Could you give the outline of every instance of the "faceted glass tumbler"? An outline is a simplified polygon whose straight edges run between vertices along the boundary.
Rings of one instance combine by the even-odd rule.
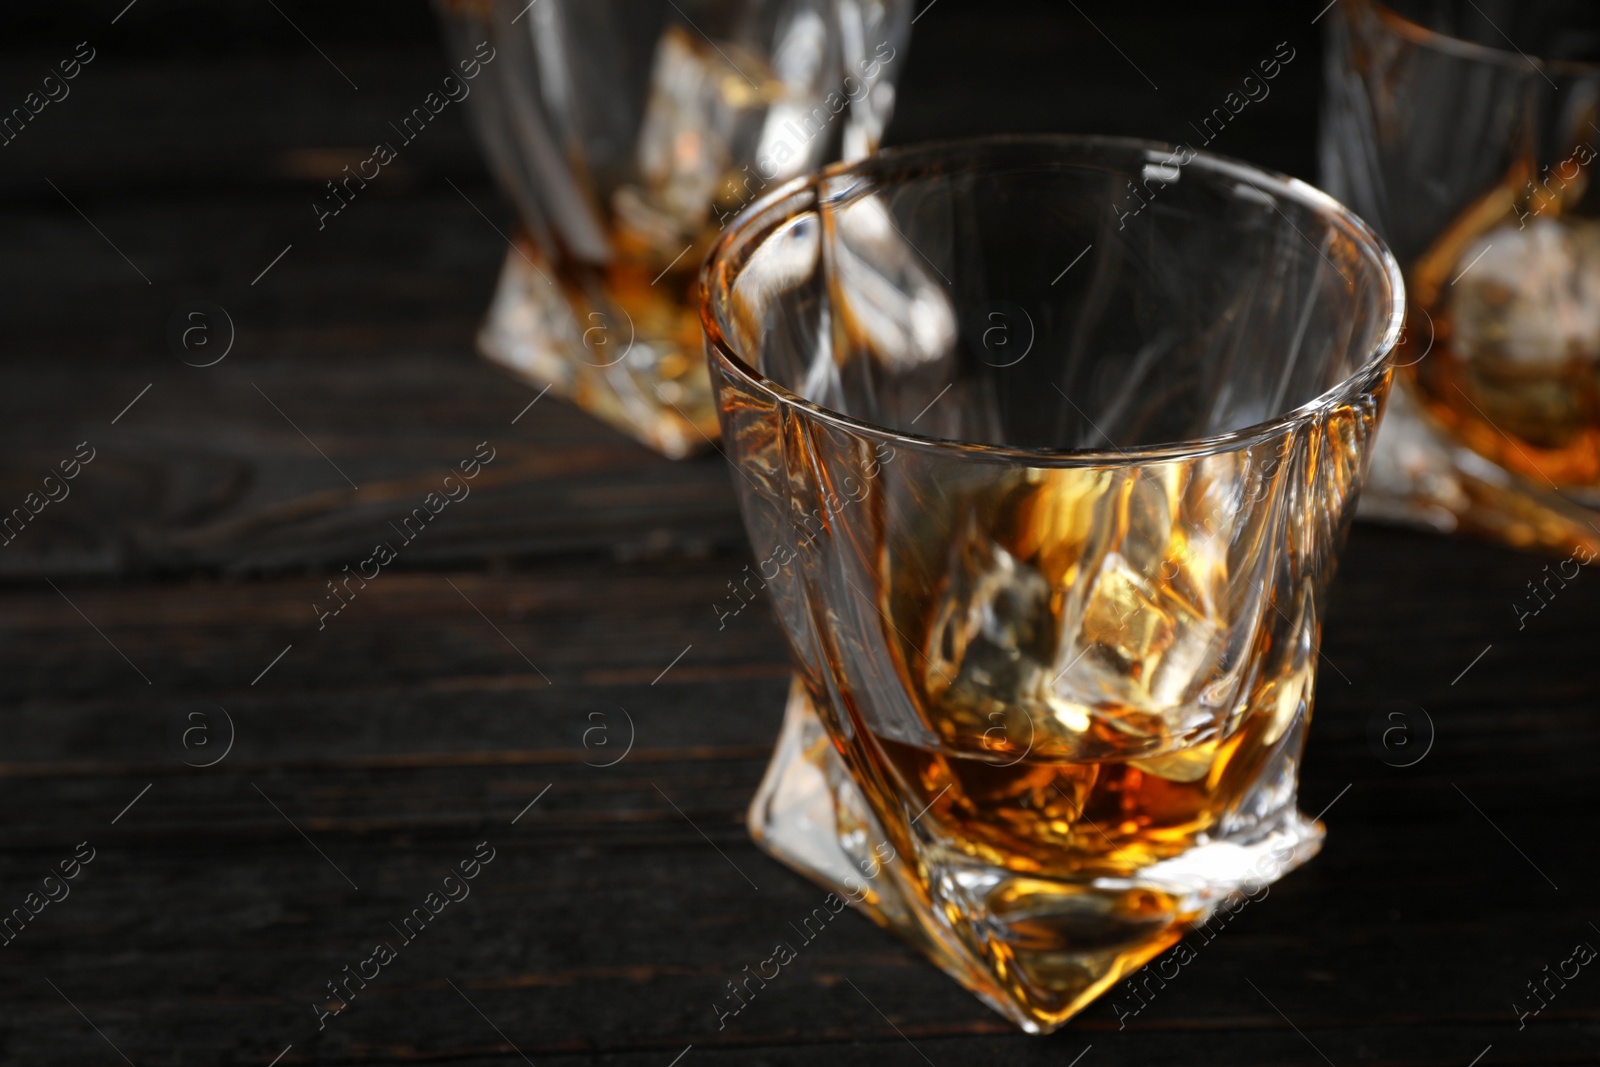
[[[1520,547],[1560,554],[1600,554],[1600,189],[1592,179],[1600,144],[1600,7],[1589,0],[1343,0],[1327,17],[1329,44],[1320,153],[1324,186],[1359,212],[1391,245],[1405,270],[1411,299],[1405,338],[1396,358],[1400,384],[1375,452],[1362,515],[1487,536]]]
[[[680,457],[707,446],[718,430],[700,340],[695,287],[699,263],[720,229],[742,208],[775,186],[836,159],[861,157],[875,149],[891,112],[910,27],[910,0],[537,0],[436,0],[453,54],[488,56],[466,100],[469,117],[497,180],[514,201],[521,221],[478,343],[484,354],[536,386],[559,394],[666,455]]]
[[[894,151],[787,185],[744,213],[714,247],[704,270],[702,317],[724,439],[758,566],[791,648],[796,672],[778,748],[748,815],[751,833],[770,854],[835,891],[908,941],[1001,1014],[1033,1033],[1055,1028],[1235,893],[1265,885],[1315,853],[1324,831],[1296,810],[1297,770],[1312,703],[1321,612],[1388,387],[1405,298],[1397,264],[1364,224],[1311,186],[1222,159],[1130,140],[1047,137],[987,140]]]

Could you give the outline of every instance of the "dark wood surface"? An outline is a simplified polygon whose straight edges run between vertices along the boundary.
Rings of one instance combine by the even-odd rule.
[[[511,423],[533,396],[476,358],[470,340],[501,259],[508,208],[489,183],[457,114],[445,114],[363,198],[319,234],[309,207],[320,185],[443,74],[424,6],[142,2],[98,2],[5,13],[0,101],[8,108],[85,38],[98,56],[0,158],[0,287],[5,335],[0,490],[9,509],[85,439],[97,457],[0,557],[0,911],[16,907],[83,841],[95,858],[0,954],[0,1063],[271,1064],[378,1064],[1189,1064],[1568,1064],[1600,1062],[1600,975],[1587,968],[1520,1027],[1512,1003],[1583,940],[1600,947],[1593,813],[1600,804],[1599,576],[1586,572],[1520,630],[1512,605],[1545,561],[1484,545],[1358,526],[1336,582],[1301,797],[1308,813],[1329,806],[1326,851],[1249,907],[1123,1029],[1108,997],[1051,1038],[1025,1038],[865,918],[845,916],[722,1031],[710,1006],[726,981],[763,957],[820,891],[755,850],[742,823],[778,725],[788,670],[771,618],[748,611],[719,631],[712,606],[748,560],[724,461],[665,462],[550,398]],[[1100,2],[1006,7],[940,0],[916,23],[894,140],[1005,130],[1072,129],[1177,138],[1283,39],[1299,51],[1272,94],[1229,128],[1217,149],[1314,178],[1318,4],[1161,9]],[[320,631],[312,606],[444,473],[486,439],[498,451],[478,484]],[[311,1004],[485,840],[496,851],[463,901],[451,905],[320,1033]],[[200,298],[228,309],[236,347],[214,368],[183,366],[164,337],[175,309]],[[1404,769],[1383,762],[1368,727],[1396,699],[1425,707],[1437,732],[1426,758]],[[193,722],[209,722],[211,749],[174,744]]]

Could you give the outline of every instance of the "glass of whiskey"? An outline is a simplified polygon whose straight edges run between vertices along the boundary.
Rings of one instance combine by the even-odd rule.
[[[1324,830],[1296,809],[1297,776],[1318,663],[1319,620],[1388,388],[1405,299],[1398,264],[1364,223],[1310,185],[1191,150],[1120,139],[1024,136],[894,150],[790,183],[757,203],[718,239],[704,267],[702,317],[722,430],[760,575],[791,646],[795,672],[781,738],[747,820],[760,846],[898,933],[1001,1014],[1032,1033],[1053,1030],[1240,890],[1255,892],[1316,853]]]
[[[662,453],[677,458],[707,447],[718,431],[701,345],[695,289],[700,259],[730,218],[765,191],[831,161],[860,157],[875,149],[890,116],[910,28],[911,0],[537,0],[437,0],[450,56],[476,57],[464,104],[492,171],[520,216],[478,344],[483,354],[541,390],[547,388]]]
[[[1600,185],[1594,181],[1600,129],[1600,5],[1573,0],[1343,0],[1326,18],[1329,46],[1320,148],[1322,184],[1373,224],[1403,264],[1411,297],[1406,328],[1396,359],[1400,382],[1377,443],[1361,515],[1478,535],[1530,550],[1589,558],[1600,552]]]

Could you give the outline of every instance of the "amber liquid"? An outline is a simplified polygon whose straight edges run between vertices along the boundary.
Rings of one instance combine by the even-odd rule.
[[[585,362],[599,366],[649,364],[652,375],[664,383],[684,383],[705,379],[698,312],[697,275],[700,260],[715,234],[711,230],[683,243],[687,250],[675,264],[612,221],[605,229],[615,253],[610,263],[600,270],[565,259],[550,274],[576,308],[605,308],[598,318],[592,314],[578,325],[584,327]],[[595,284],[602,286],[605,301],[595,301]],[[684,397],[669,387],[668,396],[682,404]],[[640,352],[640,344],[650,345],[648,354]],[[616,311],[623,313],[621,321],[614,320]]]
[[[870,741],[900,787],[902,800],[947,843],[981,862],[1016,872],[1072,881],[1125,876],[1154,862],[1181,854],[1218,823],[1259,769],[1271,720],[1256,715],[1225,741],[1208,743],[1151,761],[1064,762],[1026,758],[1008,766],[873,736]]]
[[[1468,359],[1453,351],[1446,339],[1454,327],[1448,312],[1429,313],[1438,335],[1431,353],[1411,371],[1411,380],[1430,414],[1473,451],[1541,486],[1569,490],[1600,486],[1600,387],[1591,364],[1575,361],[1555,361],[1536,368],[1523,368]],[[1401,349],[1400,360],[1418,357]],[[1427,330],[1426,323],[1411,329]],[[1413,321],[1424,316],[1416,311]]]
[[[1151,866],[1275,818],[1285,798],[1272,787],[1297,763],[1314,671],[1295,612],[1245,598],[1230,604],[1225,591],[1234,580],[1221,539],[1193,540],[1154,521],[1155,500],[1136,486],[1113,491],[1093,472],[1060,471],[990,512],[985,533],[970,529],[958,576],[922,584],[907,570],[896,571],[879,603],[893,606],[904,662],[919,670],[923,741],[913,743],[873,728],[853,712],[849,728],[830,731],[898,850],[930,864],[906,889],[936,914],[947,908],[956,868],[968,870],[988,923],[1005,934],[970,938],[967,948],[986,959],[987,975],[968,977],[980,991],[992,980],[1001,1000],[1027,1005],[1032,1017],[1054,1025],[1181,937],[1203,907],[1168,884],[1141,877]],[[1218,646],[1219,633],[1257,621],[1247,654],[1256,667],[1200,725],[1193,698],[1162,705],[1172,674],[1185,674],[1191,694],[1229,669],[1194,652]],[[1099,558],[1027,554],[1028,545],[1041,543],[1039,522],[1070,524],[1073,510],[1106,518],[1110,543],[1161,562],[1135,572],[1118,551]],[[1074,570],[1095,572],[1085,599],[1071,606],[1038,580],[1057,565],[1057,590]],[[1250,480],[1239,465],[1221,472]]]
[[[1396,356],[1430,415],[1475,452],[1543,487],[1582,497],[1600,485],[1600,222],[1551,214],[1498,222],[1475,233],[1470,214],[1413,267],[1412,299],[1405,339]]]
[[[1273,537],[1266,507],[1228,534],[1202,508],[1226,491],[1269,499],[1289,479],[1290,469],[1237,456],[1185,464],[1183,477],[1115,480],[1092,470],[1037,472],[974,509],[985,521],[964,525],[939,570],[905,564],[928,553],[927,528],[908,531],[888,549],[890,579],[878,594],[918,700],[922,735],[861,724],[850,732],[853,763],[879,767],[880,810],[902,809],[950,848],[995,868],[1073,883],[1130,875],[1158,861],[1181,855],[1224,827],[1309,712],[1314,663],[1293,589],[1273,594],[1238,573],[1255,539]]]

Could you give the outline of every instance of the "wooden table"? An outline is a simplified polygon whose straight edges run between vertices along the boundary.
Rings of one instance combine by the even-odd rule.
[[[1600,946],[1596,859],[1600,578],[1585,572],[1521,630],[1511,605],[1545,561],[1483,545],[1358,526],[1335,588],[1301,802],[1330,826],[1325,853],[1243,912],[1123,1029],[1109,997],[1051,1038],[1026,1038],[865,918],[844,916],[726,1029],[717,1029],[712,1000],[814,904],[819,890],[754,849],[742,821],[778,725],[788,670],[779,630],[756,611],[719,630],[712,606],[749,559],[723,460],[662,461],[551,398],[540,403],[476,357],[470,340],[502,256],[508,208],[489,183],[458,114],[445,114],[355,203],[319,233],[310,202],[444,71],[423,4],[104,2],[7,14],[0,100],[8,109],[85,39],[96,58],[0,155],[0,275],[8,363],[0,406],[7,510],[86,441],[95,458],[1,553],[0,909],[55,895],[0,951],[0,1062],[8,1064],[641,1064],[1470,1064],[1600,1063],[1600,976],[1585,968],[1520,1024],[1513,1006],[1582,942]],[[1313,5],[1230,5],[1226,15],[1109,4],[985,6],[942,0],[918,19],[893,137],[899,141],[1009,129],[1079,129],[1179,138],[1284,39],[1297,51],[1274,90],[1217,140],[1216,149],[1312,177],[1319,55]],[[496,455],[475,488],[319,629],[328,585],[483,441]],[[196,299],[227,309],[234,346],[214,367],[184,366],[166,342],[175,314]],[[1425,707],[1437,733],[1420,763],[1395,768],[1370,741],[1392,700]],[[311,1004],[384,939],[403,945],[339,1015],[320,1020]],[[405,943],[393,929],[473,855],[490,856],[459,899]]]

